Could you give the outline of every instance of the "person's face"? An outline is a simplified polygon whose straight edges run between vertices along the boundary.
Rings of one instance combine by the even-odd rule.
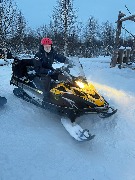
[[[44,51],[48,53],[51,51],[51,45],[44,45]]]

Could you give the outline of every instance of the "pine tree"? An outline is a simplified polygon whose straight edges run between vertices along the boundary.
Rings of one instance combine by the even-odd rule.
[[[77,18],[75,14],[75,11],[73,9],[73,0],[58,0],[58,6],[54,9],[53,16],[53,31],[55,36],[58,36],[56,35],[61,34],[63,36],[64,46],[64,51],[65,55],[67,54],[68,40],[68,36],[73,33],[75,27],[76,19]]]
[[[111,23],[110,24],[108,20],[107,22],[103,23],[101,29],[101,40],[103,45],[102,47],[104,50],[104,55],[110,55],[112,54],[113,46],[114,48],[115,34],[116,30],[115,29]]]
[[[0,0],[0,42],[1,46],[6,46],[8,39],[12,37],[13,27],[14,26],[16,21],[17,7],[13,1],[14,0]]]
[[[84,42],[85,48],[85,56],[87,57],[91,57],[96,56],[98,45],[97,47],[98,39],[98,33],[99,35],[98,31],[99,27],[98,29],[99,26],[97,21],[92,15],[88,20],[88,24],[87,22],[86,27],[84,31],[84,38],[85,44]]]

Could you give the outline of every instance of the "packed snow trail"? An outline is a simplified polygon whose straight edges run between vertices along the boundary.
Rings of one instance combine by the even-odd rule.
[[[96,137],[91,141],[83,143],[80,143],[71,138],[71,137],[63,127],[60,121],[60,117],[54,114],[44,110],[15,97],[12,92],[13,88],[9,83],[11,76],[11,66],[0,67],[0,91],[0,95],[6,97],[8,101],[5,107],[0,110],[0,179],[7,180],[7,179],[14,180],[22,179],[23,180],[29,179],[34,180],[40,179],[41,180],[47,179],[56,180],[58,179],[63,180],[87,179],[102,180],[135,180],[135,174],[134,170],[135,160],[135,118],[135,96],[134,73],[133,71],[126,69],[109,69],[108,59],[94,59],[82,59],[85,72],[90,82],[92,82],[95,86],[111,105],[113,104],[119,111],[113,116],[107,119],[101,119],[96,115],[86,115],[79,118],[77,120],[83,128],[88,128],[91,134],[96,134]]]

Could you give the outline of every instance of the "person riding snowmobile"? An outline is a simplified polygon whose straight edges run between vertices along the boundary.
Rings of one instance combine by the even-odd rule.
[[[36,74],[40,79],[40,83],[42,80],[42,87],[44,91],[44,98],[48,98],[50,87],[51,79],[57,80],[58,79],[58,75],[59,73],[55,71],[54,70],[52,66],[55,60],[62,63],[66,63],[64,62],[68,59],[66,57],[60,54],[59,54],[53,49],[52,44],[53,44],[51,39],[46,37],[41,40],[41,43],[39,47],[39,50],[36,54],[33,61],[35,72],[36,70]]]
[[[83,71],[83,67],[80,62],[78,57],[71,57],[68,59],[64,56],[56,53],[52,46],[52,41],[48,38],[43,38],[38,52],[33,59],[19,59],[15,58],[12,67],[12,71],[13,71],[11,79],[10,84],[16,86],[13,90],[14,95],[24,100],[44,109],[57,114],[61,116],[61,121],[66,130],[76,139],[79,141],[83,141],[90,140],[95,137],[89,133],[88,129],[83,129],[76,123],[76,119],[82,115],[87,114],[96,113],[99,117],[104,118],[110,117],[117,112],[117,109],[112,108],[102,95],[100,95],[92,84],[88,82]],[[58,64],[52,64],[56,60],[63,63],[62,67],[58,69]],[[20,75],[21,77],[26,76],[28,81],[20,79]],[[23,71],[19,74],[23,66]],[[53,66],[55,69],[54,71]]]

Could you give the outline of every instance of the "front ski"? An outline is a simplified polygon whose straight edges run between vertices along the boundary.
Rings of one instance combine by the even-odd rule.
[[[88,129],[84,129],[79,125],[77,124],[73,125],[70,120],[70,119],[62,117],[61,120],[61,122],[62,124],[72,137],[78,141],[80,141],[80,142],[92,140],[95,136],[96,135],[92,135],[90,134]]]

